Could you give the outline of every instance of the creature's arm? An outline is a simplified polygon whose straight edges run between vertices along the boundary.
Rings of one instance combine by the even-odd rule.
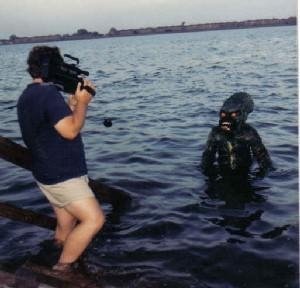
[[[251,147],[253,154],[253,155],[256,159],[259,166],[258,177],[263,177],[273,168],[271,159],[268,152],[266,148],[262,142],[261,138],[257,132],[253,127],[252,130],[253,128],[251,135]]]
[[[216,171],[216,167],[214,163],[216,159],[216,144],[215,134],[214,130],[211,130],[210,134],[209,134],[205,149],[202,155],[201,168],[202,173],[208,177],[212,177],[216,176],[217,172]]]

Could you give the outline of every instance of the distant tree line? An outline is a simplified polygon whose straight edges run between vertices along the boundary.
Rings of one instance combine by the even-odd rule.
[[[56,41],[78,40],[87,39],[95,39],[105,37],[114,37],[127,36],[146,35],[168,33],[196,32],[213,30],[236,29],[246,28],[265,27],[274,26],[297,25],[297,17],[290,17],[283,19],[263,19],[255,20],[237,21],[214,23],[197,24],[187,25],[184,20],[180,25],[170,26],[150,27],[146,28],[130,29],[117,30],[115,27],[112,27],[107,34],[101,34],[97,32],[91,32],[84,28],[78,29],[76,33],[70,34],[64,34],[62,35],[58,34],[43,36],[23,37],[19,37],[14,34],[10,35],[9,39],[0,39],[0,45],[18,44],[27,43],[36,43]]]

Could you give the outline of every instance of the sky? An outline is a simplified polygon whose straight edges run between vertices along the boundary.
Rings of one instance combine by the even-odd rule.
[[[104,34],[108,33],[110,28],[123,29],[175,25],[179,25],[184,21],[186,25],[228,21],[237,21],[268,18],[285,18],[297,15],[297,0],[0,0],[0,39],[8,39],[10,35],[25,36],[30,36],[56,34],[71,34],[82,28]]]

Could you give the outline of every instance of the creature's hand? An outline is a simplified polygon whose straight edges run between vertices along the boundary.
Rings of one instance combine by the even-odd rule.
[[[267,173],[268,172],[262,169],[257,169],[252,172],[251,173],[251,177],[252,175],[253,179],[263,179],[266,175]]]

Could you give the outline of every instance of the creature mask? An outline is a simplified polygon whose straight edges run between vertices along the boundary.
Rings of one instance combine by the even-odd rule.
[[[242,92],[233,94],[230,98],[226,99],[220,111],[220,116],[219,125],[222,130],[229,133],[239,129],[246,122],[248,114],[252,113],[254,106],[254,102],[249,94]]]

